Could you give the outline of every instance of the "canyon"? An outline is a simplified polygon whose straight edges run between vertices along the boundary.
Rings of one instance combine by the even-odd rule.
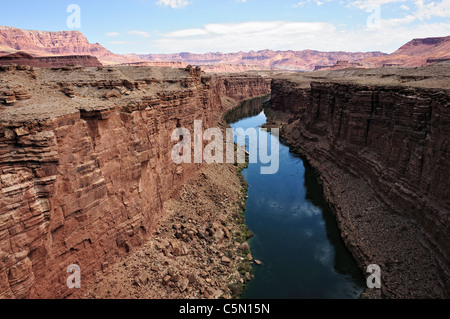
[[[215,298],[236,296],[237,287],[251,276],[245,266],[243,274],[236,273],[239,260],[252,260],[247,247],[242,217],[245,185],[239,178],[239,169],[233,165],[216,167],[200,164],[176,164],[171,161],[172,131],[180,126],[194,132],[194,120],[202,120],[204,127],[225,127],[222,116],[242,101],[271,93],[272,97],[266,108],[270,127],[279,127],[286,142],[318,171],[328,203],[335,213],[342,237],[364,273],[368,264],[379,264],[382,270],[381,290],[367,290],[363,298],[449,298],[450,292],[449,137],[450,66],[448,59],[450,37],[414,39],[389,56],[380,52],[359,53],[304,51],[262,51],[256,52],[155,55],[116,55],[98,44],[92,44],[78,31],[46,32],[0,27],[0,144],[0,298],[143,298]],[[66,285],[67,267],[72,264],[80,265],[89,288],[84,294],[71,291]],[[231,275],[235,286],[231,290],[227,281]],[[142,266],[152,272],[142,274]],[[315,72],[280,72],[311,70]]]
[[[368,291],[366,297],[376,295],[389,298],[448,298],[450,290],[450,252],[448,243],[450,239],[449,186],[448,168],[450,164],[449,136],[450,64],[444,62],[422,68],[386,68],[363,70],[351,69],[335,71],[324,71],[276,76],[272,83],[272,98],[268,108],[272,121],[269,125],[281,127],[282,135],[293,149],[301,154],[320,174],[327,200],[336,213],[342,237],[364,272],[369,264],[378,264],[382,270],[382,286],[380,291]]]
[[[128,254],[141,245],[153,234],[162,216],[164,203],[175,195],[185,182],[195,177],[203,165],[175,165],[171,160],[171,132],[180,125],[191,130],[195,120],[202,120],[205,128],[217,124],[222,114],[242,100],[267,94],[270,90],[270,79],[259,75],[238,74],[225,76],[205,75],[200,69],[189,66],[184,69],[138,67],[129,66],[97,68],[67,67],[47,69],[10,65],[0,67],[0,126],[0,261],[0,298],[66,298],[72,293],[66,286],[67,267],[72,264],[80,265],[86,281],[104,266]]]
[[[271,93],[272,97],[266,112],[271,120],[267,126],[280,126],[283,138],[319,172],[327,201],[335,212],[342,237],[363,271],[370,264],[379,264],[382,270],[382,289],[363,293],[367,298],[449,298],[449,268],[448,139],[449,63],[441,62],[422,68],[397,68],[328,70],[305,73],[242,73],[217,75],[203,73],[199,67],[169,68],[136,66],[35,68],[17,65],[0,66],[0,261],[0,298],[159,298],[218,298],[232,293],[225,283],[230,275],[239,286],[240,274],[231,275],[241,256],[231,258],[223,252],[239,251],[230,219],[242,205],[242,194],[234,172],[224,167],[215,169],[201,164],[175,165],[171,160],[171,132],[179,125],[193,131],[194,120],[202,119],[205,127],[223,126],[222,116],[243,100]],[[66,266],[80,264],[88,291],[75,293],[66,287]],[[217,267],[203,267],[206,258]],[[178,273],[186,264],[195,265]],[[224,213],[208,215],[209,210]],[[246,270],[244,280],[251,279]],[[197,255],[194,263],[191,254]]]

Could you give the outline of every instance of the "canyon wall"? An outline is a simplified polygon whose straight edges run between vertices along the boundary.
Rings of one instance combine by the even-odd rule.
[[[450,92],[447,86],[413,84],[419,79],[412,75],[409,84],[385,85],[382,79],[396,75],[372,74],[373,81],[364,84],[363,79],[344,81],[338,72],[333,80],[333,74],[328,72],[327,76],[300,80],[293,77],[273,79],[271,109],[275,111],[274,119],[282,122],[283,134],[287,141],[312,163],[323,179],[330,203],[338,210],[338,219],[350,219],[340,224],[344,239],[361,264],[375,263],[384,264],[384,275],[397,268],[385,281],[384,294],[391,297],[406,296],[448,296],[450,290],[448,266],[450,262],[450,177],[449,173],[450,161]],[[397,227],[397,222],[385,222],[395,214],[404,217],[419,227],[425,239],[418,246],[427,247],[437,259],[435,271],[438,275],[432,281],[434,286],[412,294],[414,287],[420,290],[419,278],[414,273],[399,287],[393,288],[401,279],[391,279],[410,267],[418,272],[426,272],[427,257],[417,258],[420,265],[411,266],[418,252],[407,243],[401,248],[401,239],[395,239],[407,228]],[[345,185],[349,178],[355,185],[358,179],[364,181],[364,186],[352,193],[352,185]],[[419,234],[409,242],[420,240]],[[391,242],[385,240],[392,235]],[[384,205],[372,204],[379,201]],[[352,225],[346,228],[345,223]]]
[[[32,79],[25,70],[10,68],[0,71],[0,78],[10,81],[19,77],[23,86],[28,82],[31,98],[11,106],[0,106],[1,123],[0,130],[0,298],[63,298],[71,294],[66,284],[68,266],[75,263],[81,267],[82,280],[141,244],[150,236],[162,214],[162,203],[179,189],[199,168],[199,164],[175,165],[171,159],[171,151],[175,143],[171,139],[172,130],[181,126],[193,132],[193,120],[202,120],[205,128],[213,125],[233,101],[268,94],[271,82],[259,76],[236,75],[231,77],[205,76],[198,68],[155,70],[148,68],[124,67],[100,71],[75,69],[64,75],[64,71],[38,69]],[[53,99],[65,109],[52,109]],[[113,90],[117,93],[105,97],[105,93]]]

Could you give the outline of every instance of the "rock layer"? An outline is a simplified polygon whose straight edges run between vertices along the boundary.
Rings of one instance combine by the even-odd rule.
[[[6,65],[11,64],[24,65],[34,67],[63,67],[68,66],[79,65],[85,67],[101,67],[102,65],[96,57],[87,55],[54,56],[42,57],[34,57],[29,54],[25,52],[18,52],[8,55],[4,56],[0,56],[0,65]]]
[[[53,32],[30,30],[24,30],[12,27],[0,26],[0,50],[11,53],[18,51],[25,51],[31,54],[39,56],[50,56],[55,55],[60,56],[71,55],[87,55],[96,57],[105,64],[121,63],[130,61],[128,58],[112,53],[97,43],[93,44],[89,43],[88,39],[79,31],[63,31]]]
[[[173,54],[127,55],[127,57],[134,59],[140,59],[144,61],[182,61],[190,64],[203,66],[206,65],[208,69],[212,69],[219,72],[230,72],[238,68],[239,72],[244,68],[247,70],[255,69],[266,70],[283,70],[290,71],[313,70],[316,65],[332,65],[341,60],[347,60],[351,62],[366,58],[384,56],[386,53],[376,52],[324,52],[312,50],[294,51],[284,51],[261,50],[257,51],[230,53],[211,53],[197,54],[184,52]]]
[[[369,57],[361,60],[360,62],[369,64],[372,67],[378,67],[394,65],[395,66],[423,66],[428,64],[450,59],[450,36],[445,37],[426,38],[418,39],[414,39],[410,41],[391,54],[379,57]]]
[[[450,163],[449,150],[450,128],[450,93],[448,86],[422,87],[415,83],[417,75],[411,76],[408,82],[391,85],[383,80],[400,74],[372,73],[371,80],[366,83],[360,78],[345,79],[342,73],[328,73],[326,77],[313,78],[293,76],[273,80],[271,107],[275,111],[275,120],[283,122],[283,134],[287,141],[301,152],[321,174],[329,202],[336,208],[343,236],[363,268],[371,263],[382,264],[386,275],[382,292],[387,297],[448,297],[450,290],[449,270],[450,258],[450,205],[448,201],[450,193],[449,171]],[[433,70],[425,68],[418,71],[433,77]],[[439,67],[450,74],[449,65]],[[352,75],[357,77],[358,73],[354,71]]]
[[[102,70],[74,68],[70,70],[36,69],[37,77],[30,77],[26,70],[3,68],[0,78],[9,83],[17,79],[35,93],[27,100],[19,101],[13,106],[1,106],[0,151],[0,298],[63,298],[71,293],[66,284],[68,265],[78,264],[85,279],[100,269],[102,265],[126,254],[145,241],[155,228],[162,213],[163,202],[200,168],[200,164],[175,165],[170,158],[174,143],[171,139],[172,130],[181,126],[193,132],[193,120],[202,120],[205,128],[209,127],[231,102],[250,97],[265,95],[269,90],[269,81],[259,76],[236,75],[232,77],[204,76],[199,68],[173,69],[161,69],[122,67]],[[105,93],[118,92],[105,100]]]

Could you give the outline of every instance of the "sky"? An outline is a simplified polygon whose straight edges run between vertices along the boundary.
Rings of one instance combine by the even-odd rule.
[[[0,25],[32,30],[54,31],[77,30],[83,33],[91,43],[99,43],[111,51],[119,54],[136,53],[140,54],[190,52],[195,53],[253,51],[268,49],[275,50],[301,50],[308,49],[324,51],[379,51],[391,53],[413,38],[433,37],[450,35],[450,0],[309,0],[119,0],[70,0],[16,0],[3,2],[0,11]]]

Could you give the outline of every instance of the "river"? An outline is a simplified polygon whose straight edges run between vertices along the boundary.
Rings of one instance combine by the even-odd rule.
[[[341,238],[334,214],[326,204],[321,185],[314,170],[298,156],[291,152],[281,140],[279,144],[279,169],[276,174],[262,175],[260,170],[262,163],[251,163],[242,173],[249,185],[245,214],[247,226],[255,235],[249,242],[253,257],[263,262],[253,266],[254,279],[247,283],[242,298],[247,299],[338,299],[359,298],[364,288],[365,280],[353,257],[346,248]],[[267,119],[261,105],[268,98],[262,98],[245,102],[233,112],[228,114],[226,118],[232,128],[258,128],[259,138],[276,139],[261,128]]]

